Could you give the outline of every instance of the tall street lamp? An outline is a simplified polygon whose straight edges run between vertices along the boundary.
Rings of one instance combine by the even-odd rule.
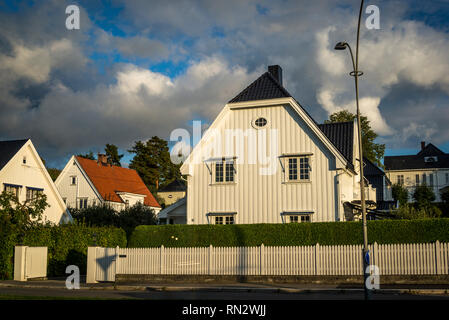
[[[349,44],[345,42],[336,43],[335,50],[344,50],[348,47],[353,65],[353,70],[349,74],[354,77],[355,81],[356,101],[357,114],[358,136],[359,157],[360,167],[360,183],[361,205],[363,225],[363,237],[364,241],[363,252],[363,263],[364,285],[365,299],[370,299],[370,290],[367,286],[367,279],[370,274],[366,272],[370,263],[368,247],[367,228],[365,197],[365,192],[363,168],[362,134],[359,104],[358,81],[359,76],[363,75],[362,71],[358,70],[359,43],[360,25],[364,0],[361,0],[357,31],[356,54],[355,61],[352,50]]]

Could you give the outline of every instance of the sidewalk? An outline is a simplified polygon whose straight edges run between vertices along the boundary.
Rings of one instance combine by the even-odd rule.
[[[86,284],[85,279],[81,279],[80,286],[80,290],[107,290],[130,291],[192,291],[215,292],[254,292],[277,293],[299,293],[322,292],[340,292],[342,293],[364,291],[362,285],[336,285],[314,284],[298,284],[292,283],[284,284],[262,283],[233,283],[221,284],[217,283],[211,284],[191,284],[169,283],[165,284],[143,283],[106,283]],[[380,285],[380,289],[375,291],[378,293],[397,294],[409,293],[407,294],[418,294],[449,295],[449,285],[440,285],[436,284],[426,285],[404,285]],[[19,288],[66,289],[65,283],[65,279],[50,279],[45,280],[21,282],[10,280],[0,281],[0,294],[2,288],[8,287]]]

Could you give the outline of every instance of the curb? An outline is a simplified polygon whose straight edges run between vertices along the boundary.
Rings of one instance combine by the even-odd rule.
[[[173,292],[192,291],[215,292],[231,292],[252,293],[256,292],[261,293],[275,293],[288,294],[301,293],[305,294],[310,293],[325,293],[323,292],[336,293],[363,292],[364,288],[310,288],[306,289],[300,288],[271,288],[237,287],[212,287],[190,286],[141,286],[119,285],[112,285],[108,286],[80,286],[80,290],[108,290],[131,291],[142,291]],[[384,289],[374,290],[374,294],[401,294],[424,295],[449,295],[449,289],[411,289]],[[28,288],[51,289],[61,289],[68,290],[64,287],[59,286],[39,285],[19,284],[7,283],[9,284],[0,283],[0,288]]]

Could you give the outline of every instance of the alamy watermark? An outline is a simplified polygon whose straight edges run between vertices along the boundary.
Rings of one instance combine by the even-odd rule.
[[[236,164],[260,164],[259,174],[264,175],[271,175],[276,174],[279,160],[278,156],[279,146],[279,129],[257,129],[253,128],[243,129],[223,129],[225,130],[211,129],[207,130],[204,136],[201,138],[201,121],[193,121],[193,144],[196,145],[196,152],[191,154],[191,134],[185,129],[180,128],[173,130],[170,136],[170,141],[177,142],[171,151],[171,161],[176,164],[180,163],[190,156],[188,164],[200,164],[226,158],[233,158]]]
[[[66,280],[65,284],[67,289],[71,290],[76,289],[80,289],[80,274],[79,267],[75,265],[68,265],[65,271],[66,274],[70,274],[66,279]]]
[[[376,30],[380,29],[380,11],[378,6],[374,5],[369,5],[368,7],[367,5],[365,12],[366,14],[370,14],[365,21],[365,25],[368,30],[376,29]]]
[[[78,6],[76,5],[70,5],[66,7],[65,13],[69,15],[66,19],[65,24],[67,29],[70,30],[79,30],[80,28],[80,10]]]

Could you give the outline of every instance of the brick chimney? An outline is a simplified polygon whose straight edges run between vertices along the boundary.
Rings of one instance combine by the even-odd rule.
[[[421,150],[424,150],[425,146],[425,141],[421,141]]]
[[[97,162],[98,164],[107,165],[108,163],[108,157],[104,154],[98,153],[97,158]]]
[[[278,65],[270,65],[272,66],[268,66],[268,72],[282,85],[283,85],[282,78],[282,68]]]

